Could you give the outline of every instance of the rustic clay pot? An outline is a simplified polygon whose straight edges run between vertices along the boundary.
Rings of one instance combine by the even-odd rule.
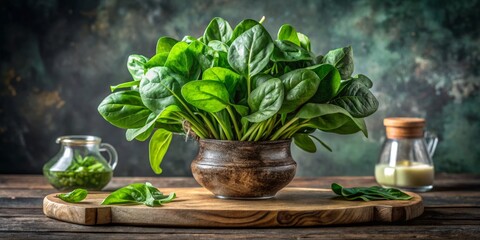
[[[292,158],[290,150],[291,140],[255,142],[202,139],[199,142],[200,149],[198,155],[193,161],[191,165],[193,175],[197,182],[204,187],[220,198],[243,199],[266,199],[274,197],[276,193],[287,185],[294,177],[296,170],[296,163]]]

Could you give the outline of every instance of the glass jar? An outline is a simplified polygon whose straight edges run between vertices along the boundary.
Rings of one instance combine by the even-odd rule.
[[[100,190],[108,184],[111,179],[113,174],[113,170],[116,166],[118,158],[116,150],[110,144],[102,143],[100,138],[93,136],[73,135],[71,136],[64,136],[57,138],[56,142],[61,144],[60,152],[44,165],[43,170],[44,175],[52,186],[59,190],[72,190],[78,188],[83,188],[89,190]],[[101,154],[104,150],[109,156],[108,162]]]
[[[379,160],[375,167],[375,177],[377,182],[384,187],[393,187],[403,189],[409,191],[424,192],[433,189],[434,171],[434,166],[431,158],[435,150],[438,140],[436,136],[430,133],[424,132],[425,120],[420,118],[385,118],[384,122],[387,138],[384,143],[380,154]]]

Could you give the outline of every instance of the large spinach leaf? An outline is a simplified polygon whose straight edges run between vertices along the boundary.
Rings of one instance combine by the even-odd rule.
[[[198,108],[208,112],[216,112],[220,111],[224,109],[228,106],[229,102],[229,95],[228,91],[223,83],[218,81],[212,80],[199,80],[197,81],[193,81],[188,83],[183,86],[181,92],[185,100],[192,105]]]
[[[203,36],[203,40],[205,44],[209,44],[211,41],[216,40],[226,43],[230,40],[232,36],[232,32],[233,32],[231,27],[227,21],[219,17],[215,17],[217,18],[212,19],[205,31]]]
[[[339,71],[342,80],[343,79],[349,79],[352,74],[354,70],[353,56],[353,52],[351,46],[347,46],[347,47],[337,49],[329,51],[322,59],[322,63],[325,63],[330,64],[336,67]]]
[[[374,113],[378,108],[378,101],[373,94],[369,91],[368,86],[372,87],[371,86],[371,82],[365,75],[360,75],[350,80],[346,81],[342,83],[341,90],[334,99],[332,99],[329,103],[337,105],[347,110],[351,115],[355,117],[360,118],[366,117]]]
[[[275,46],[271,59],[274,62],[296,62],[301,61],[312,60],[313,58],[309,52],[303,48],[294,44],[294,43],[288,41],[282,40],[277,40],[274,42]]]
[[[204,71],[202,75],[202,79],[209,80],[214,80],[219,81],[223,83],[227,89],[231,98],[232,100],[236,92],[237,83],[241,81],[242,81],[242,77],[238,74],[231,70],[225,68],[217,67],[213,67]]]
[[[244,117],[251,122],[260,122],[265,120],[271,117],[277,113],[280,109],[282,105],[284,97],[284,88],[281,79],[273,78],[268,80],[252,91],[251,95],[248,99],[248,104],[250,107],[252,113]]]
[[[272,54],[274,46],[271,38],[267,31],[263,27],[262,25],[256,25],[243,33],[234,40],[229,49],[228,54],[228,62],[233,69],[248,79],[255,75],[264,69],[264,68],[268,63]]]
[[[149,153],[150,165],[153,171],[157,174],[163,173],[160,165],[170,145],[173,136],[171,132],[167,130],[159,128],[161,129],[157,129],[150,140],[149,147]]]
[[[318,103],[326,103],[336,95],[339,88],[341,84],[341,78],[339,73],[337,69],[333,65],[327,64],[314,65],[316,66],[307,67],[307,69],[314,71],[320,79],[320,83],[317,91],[313,97],[312,96],[311,102]]]
[[[290,42],[300,47],[301,46],[299,38],[296,30],[295,29],[295,28],[288,24],[285,24],[281,26],[277,35],[278,40],[285,40]]]
[[[280,79],[282,80],[285,90],[285,98],[282,105],[281,109],[278,111],[281,113],[287,113],[291,112],[295,110],[300,106],[309,100],[317,91],[320,81],[319,77],[312,71],[307,69],[297,69],[281,76]]]
[[[201,72],[200,64],[196,61],[195,57],[190,48],[189,50],[189,44],[183,42],[179,42],[174,45],[169,53],[168,57],[165,62],[164,66],[169,68],[175,72],[181,74],[189,80],[194,80],[198,79]]]
[[[140,89],[139,89],[141,98],[146,107],[147,107],[152,111],[156,113],[160,113],[163,109],[170,105],[174,104],[178,104],[177,97],[180,96],[181,87],[187,82],[186,78],[179,74],[174,72],[166,67],[155,67],[148,70],[140,84]]]
[[[351,134],[359,131],[363,132],[366,137],[368,134],[365,123],[362,119],[352,117],[349,112],[342,108],[338,106],[331,104],[321,104],[307,103],[299,110],[296,116],[301,119],[308,119],[311,126],[323,131],[328,132],[332,132],[340,134]]]
[[[139,93],[136,91],[130,90],[125,91],[121,91],[113,93],[108,96],[102,101],[98,107],[98,111],[102,116],[106,120],[113,125],[117,127],[126,129],[131,128],[135,128],[142,127],[147,119],[151,112],[143,103]]]

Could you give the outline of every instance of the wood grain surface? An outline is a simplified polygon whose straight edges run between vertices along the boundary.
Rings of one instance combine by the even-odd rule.
[[[114,224],[195,227],[286,227],[352,224],[371,222],[388,222],[405,221],[420,216],[423,212],[422,198],[418,194],[408,193],[414,198],[407,201],[348,201],[338,198],[328,189],[300,188],[287,188],[278,193],[276,198],[268,200],[224,200],[215,198],[211,193],[202,188],[165,188],[160,190],[165,193],[175,192],[179,197],[172,202],[159,207],[149,207],[142,205],[119,205],[103,206],[99,203],[108,195],[104,193],[97,193],[89,194],[86,200],[79,203],[67,203],[57,198],[55,193],[45,197],[43,207],[45,215],[63,221],[85,225]]]

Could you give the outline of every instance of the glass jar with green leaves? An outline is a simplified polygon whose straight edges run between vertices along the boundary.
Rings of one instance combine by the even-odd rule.
[[[161,174],[160,164],[172,140],[172,134],[186,134],[200,140],[200,154],[192,165],[194,176],[205,187],[204,181],[219,182],[219,186],[207,187],[219,197],[260,198],[272,197],[272,192],[260,197],[251,193],[260,186],[255,184],[263,181],[263,190],[275,185],[277,191],[287,184],[295,172],[295,163],[288,161],[288,174],[279,172],[275,175],[259,171],[260,166],[272,165],[275,161],[270,158],[256,157],[265,153],[254,146],[248,147],[259,152],[227,161],[216,159],[215,164],[225,163],[206,177],[201,169],[210,169],[212,162],[202,163],[202,156],[213,156],[204,152],[206,144],[215,144],[211,140],[226,141],[224,152],[245,151],[245,142],[271,142],[263,145],[270,149],[274,140],[288,147],[284,157],[290,158],[290,145],[284,141],[291,141],[305,151],[314,152],[318,149],[315,141],[329,150],[328,145],[312,133],[317,130],[340,134],[350,134],[361,132],[367,137],[367,131],[364,119],[378,109],[378,101],[370,91],[373,82],[365,75],[352,76],[354,69],[352,46],[332,50],[323,55],[313,54],[310,39],[288,24],[281,25],[275,40],[263,26],[264,17],[259,22],[251,19],[243,20],[234,28],[224,19],[218,17],[211,20],[201,37],[186,36],[180,40],[169,37],[159,37],[155,55],[148,57],[135,54],[128,57],[127,67],[133,79],[111,87],[112,93],[100,103],[98,110],[105,119],[115,126],[126,129],[126,139],[144,141],[150,138],[150,163],[154,173]],[[231,189],[227,192],[219,193],[214,189]],[[273,180],[284,181],[278,184],[264,182]],[[237,174],[241,169],[248,171],[243,174]],[[248,192],[239,193],[237,189],[244,189]],[[225,186],[233,183],[238,187]],[[245,161],[257,160],[255,164]],[[227,166],[235,168],[226,171]],[[210,146],[210,150],[217,151]]]
[[[73,135],[71,136],[64,136],[57,138],[57,143],[61,144],[60,151],[49,161],[43,166],[43,172],[51,185],[59,190],[72,190],[78,188],[83,188],[89,190],[100,190],[108,184],[111,179],[113,174],[113,170],[116,166],[118,157],[114,147],[106,143],[101,143],[101,138],[93,136]],[[108,163],[101,153],[102,151],[107,152],[109,156]]]

